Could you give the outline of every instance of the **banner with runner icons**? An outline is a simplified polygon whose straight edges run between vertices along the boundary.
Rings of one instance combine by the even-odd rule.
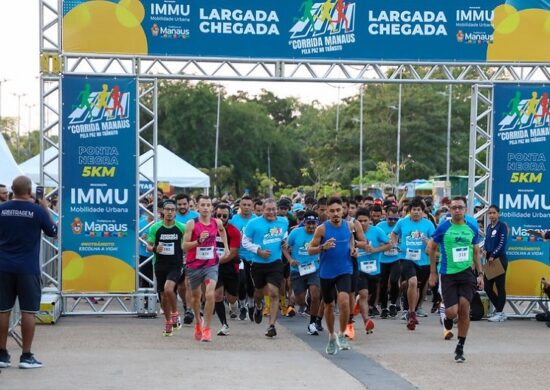
[[[501,220],[508,225],[508,240],[507,255],[509,259],[509,266],[507,274],[507,295],[540,296],[540,280],[543,276],[550,280],[550,254],[549,243],[530,234],[529,230],[544,231],[550,229],[550,178],[548,174],[550,154],[550,108],[549,103],[550,85],[498,85],[494,87],[493,134],[492,203],[500,207]]]
[[[62,262],[62,291],[67,292],[134,292],[136,287],[136,275],[135,271],[137,234],[136,229],[136,209],[137,205],[136,186],[137,167],[136,150],[136,102],[137,86],[135,78],[126,77],[64,76],[62,83],[62,130],[61,201],[62,231],[61,240]]]
[[[65,0],[63,4],[63,51],[69,53],[126,54],[132,55],[302,60],[300,59],[438,62],[550,62],[550,31],[547,27],[550,10],[550,3],[546,0],[471,0],[451,1],[429,0],[392,0],[376,1],[354,0],[264,0],[260,1],[240,0],[105,0],[101,1]]]

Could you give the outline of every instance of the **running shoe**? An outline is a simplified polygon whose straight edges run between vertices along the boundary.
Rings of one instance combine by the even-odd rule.
[[[0,368],[7,368],[11,366],[11,358],[8,352],[4,349],[0,349]]]
[[[201,325],[197,324],[195,325],[194,336],[195,340],[200,341],[202,338],[202,329]]]
[[[226,324],[224,324],[218,332],[217,335],[220,336],[228,336],[230,333],[229,326]]]
[[[416,313],[414,312],[410,312],[408,315],[407,328],[412,331],[415,330],[417,322],[416,317]]]
[[[348,339],[353,340],[355,336],[355,331],[354,326],[352,323],[348,323],[346,327],[346,329],[344,333],[345,337],[350,338]]]
[[[366,334],[372,334],[375,327],[375,323],[373,320],[369,319],[368,318],[365,322],[365,326]]]
[[[407,321],[408,319],[408,312],[407,310],[403,310],[401,314],[401,320]]]
[[[389,307],[389,315],[391,318],[395,318],[396,317],[398,312],[397,308],[395,304],[391,304]]]
[[[424,311],[422,307],[418,307],[416,311],[416,316],[419,317],[428,317],[428,314]]]
[[[172,313],[171,320],[173,329],[181,329],[182,325],[182,320],[180,315],[176,312],[177,313]]]
[[[452,331],[453,330],[450,330],[444,329],[444,339],[446,340],[450,340],[452,339],[454,335]]]
[[[437,312],[439,308],[440,304],[440,302],[434,302],[432,306],[431,311],[432,314]]]
[[[163,336],[168,337],[172,336],[173,332],[173,325],[171,321],[165,321],[165,324],[163,332]]]
[[[464,356],[463,347],[459,345],[458,344],[455,350],[455,355],[454,359],[456,363],[462,363],[466,360]]]
[[[200,339],[201,342],[210,342],[212,341],[211,330],[210,328],[206,328],[206,327],[202,329],[202,336]]]
[[[336,337],[330,336],[329,339],[328,343],[326,347],[325,352],[330,355],[334,355],[338,352],[339,348],[338,347],[338,343]]]
[[[27,369],[40,368],[43,366],[42,362],[38,361],[34,356],[32,353],[25,353],[21,355],[20,359],[19,368],[23,369]]]
[[[375,317],[380,315],[380,312],[376,306],[373,306],[371,310],[371,314],[368,316],[372,317]]]
[[[183,323],[187,325],[192,324],[194,319],[194,315],[192,311],[190,310],[186,310],[184,314]]]
[[[310,335],[319,335],[317,328],[315,323],[311,323],[308,325],[307,332]]]
[[[351,348],[351,346],[346,338],[347,337],[343,334],[340,334],[336,337],[338,337],[337,342],[340,350],[350,350]]]
[[[229,307],[229,315],[231,319],[236,319],[237,317],[237,312],[238,306],[237,308],[237,303],[231,304],[230,302]]]
[[[267,329],[267,330],[265,334],[266,337],[270,337],[271,338],[276,336],[277,334],[276,329],[274,325],[270,325]]]
[[[254,320],[254,312],[255,310],[254,306],[248,308],[248,315],[251,322],[255,321]]]
[[[247,313],[247,309],[245,307],[241,307],[240,310],[239,316],[239,320],[244,321],[246,319]]]
[[[294,317],[296,314],[295,308],[292,306],[288,306],[286,313],[286,317]]]
[[[443,325],[446,330],[452,330],[453,324],[453,320],[449,319],[445,317],[444,317],[443,321]]]
[[[381,316],[380,314],[381,319],[387,319],[389,315],[389,310],[387,308],[383,308],[381,312]]]
[[[488,319],[489,322],[502,322],[506,320],[506,318],[503,312],[495,312],[494,315],[489,318]]]
[[[322,319],[318,319],[315,323],[315,325],[317,329],[318,332],[320,332],[324,331],[324,329],[322,325]]]
[[[262,321],[263,317],[263,313],[262,313],[264,309],[263,304],[262,306],[254,308],[254,321],[258,324],[260,324]]]

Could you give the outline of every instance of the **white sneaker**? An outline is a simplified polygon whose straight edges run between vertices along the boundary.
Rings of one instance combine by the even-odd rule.
[[[319,334],[316,326],[315,323],[309,323],[307,332],[309,335],[317,335]]]
[[[502,322],[506,320],[505,316],[503,312],[495,312],[493,316],[492,316],[487,320],[490,322]]]
[[[229,303],[229,315],[231,319],[236,319],[238,315],[237,313],[238,311],[238,306],[236,301],[234,304]]]
[[[217,335],[220,336],[226,336],[230,334],[230,331],[228,325],[224,324],[220,330],[218,331]]]

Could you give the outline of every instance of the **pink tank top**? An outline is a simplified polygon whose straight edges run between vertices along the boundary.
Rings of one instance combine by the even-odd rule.
[[[201,233],[205,231],[208,232],[208,236],[203,243],[199,244],[199,246],[187,251],[186,258],[186,267],[192,269],[204,268],[213,266],[218,264],[219,258],[216,249],[216,237],[218,233],[216,219],[212,218],[209,225],[206,225],[200,222],[198,218],[194,218],[195,223],[191,238],[192,242],[199,239]]]

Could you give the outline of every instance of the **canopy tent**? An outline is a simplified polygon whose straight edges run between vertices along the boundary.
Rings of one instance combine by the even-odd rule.
[[[158,144],[157,149],[157,181],[168,182],[173,186],[187,188],[210,188],[210,180],[209,176],[199,170],[163,146]],[[153,166],[152,151],[148,151],[140,156],[140,163],[145,161],[140,170],[151,179],[153,176]]]
[[[177,187],[192,188],[210,188],[210,177],[182,159],[162,145],[157,145],[157,180],[160,182],[168,182],[172,185]],[[35,182],[39,182],[40,166],[40,156],[38,155],[24,162],[19,166],[23,172]],[[140,156],[140,162],[145,162],[141,169],[144,174],[151,178],[153,177],[153,166],[152,151],[148,151]],[[55,155],[56,149],[52,147],[45,151],[45,160],[47,161]],[[57,172],[53,173],[49,168],[47,171],[56,180],[58,176]],[[57,158],[48,167],[57,168]],[[46,180],[45,186],[52,186],[55,184],[50,180]]]
[[[5,184],[9,191],[14,178],[24,174],[23,172],[17,164],[3,136],[0,136],[0,166],[1,164],[0,173],[0,184]]]
[[[39,154],[20,164],[19,167],[22,171],[26,175],[31,178],[34,183],[39,183],[40,181],[40,156]],[[58,179],[58,159],[53,157],[55,157],[57,153],[57,148],[53,147],[47,148],[44,153],[45,161],[48,161],[53,158],[55,159],[51,163],[47,165],[45,173],[46,172],[56,180]],[[55,182],[46,175],[45,179],[45,183],[41,183],[42,184],[48,187],[53,187],[56,185]]]

